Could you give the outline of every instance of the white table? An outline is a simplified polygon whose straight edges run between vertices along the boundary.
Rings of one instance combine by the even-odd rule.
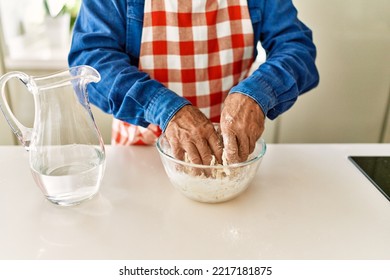
[[[336,144],[332,145],[306,144],[277,144],[268,146],[267,152],[254,182],[246,192],[234,200],[219,204],[205,204],[189,200],[174,189],[165,174],[157,152],[154,147],[107,147],[107,167],[99,195],[76,207],[60,207],[47,202],[33,180],[29,170],[28,153],[20,146],[0,146],[0,259],[259,259],[390,259],[390,203],[347,158],[348,155],[390,155],[390,144]]]

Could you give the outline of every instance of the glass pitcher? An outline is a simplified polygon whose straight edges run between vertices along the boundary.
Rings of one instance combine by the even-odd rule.
[[[14,133],[29,153],[30,168],[35,181],[48,200],[59,205],[74,205],[92,197],[98,192],[105,168],[105,152],[103,140],[94,120],[89,103],[87,91],[87,85],[92,82],[100,82],[100,75],[94,68],[87,66],[77,66],[61,72],[42,77],[33,77],[21,72],[11,72],[4,75],[0,79],[1,94],[0,99],[0,108]],[[6,82],[14,78],[19,79],[33,95],[35,108],[35,115],[33,128],[26,127],[19,122],[12,112],[6,97],[5,90]]]

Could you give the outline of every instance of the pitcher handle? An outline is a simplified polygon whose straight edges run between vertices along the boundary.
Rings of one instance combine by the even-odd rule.
[[[22,72],[14,71],[15,72],[10,72],[3,75],[0,79],[0,87],[1,91],[0,100],[0,108],[13,132],[21,143],[26,149],[28,152],[29,146],[31,141],[32,129],[25,126],[20,123],[13,113],[10,107],[6,97],[6,84],[10,79],[17,78],[31,91],[32,84],[30,82],[30,77],[26,74]]]

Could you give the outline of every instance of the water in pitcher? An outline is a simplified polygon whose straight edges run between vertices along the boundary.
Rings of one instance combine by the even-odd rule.
[[[0,77],[0,109],[12,130],[19,140],[29,153],[30,169],[37,184],[47,199],[52,202],[59,205],[75,205],[91,197],[97,193],[103,176],[105,163],[105,149],[101,135],[93,117],[88,98],[87,87],[88,83],[96,83],[100,81],[100,75],[93,67],[81,65],[48,75],[42,76],[30,76],[22,72],[15,71],[7,73]],[[20,123],[13,113],[5,92],[6,84],[12,79],[17,79],[24,84],[34,98],[35,111],[33,128],[27,127]]]
[[[101,150],[87,145],[64,145],[66,146],[50,147],[44,152],[47,156],[57,161],[56,163],[50,162],[50,164],[45,164],[49,161],[47,157],[43,156],[41,161],[36,163],[31,169],[34,179],[47,198],[53,203],[61,205],[74,205],[92,197],[98,192],[101,179],[104,172],[104,155]]]

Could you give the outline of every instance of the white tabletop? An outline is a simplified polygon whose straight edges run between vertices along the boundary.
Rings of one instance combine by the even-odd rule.
[[[0,259],[390,259],[390,203],[346,157],[350,155],[390,155],[390,144],[350,145],[346,144],[324,145],[273,144],[268,146],[267,152],[254,182],[241,196],[231,201],[219,204],[206,204],[192,201],[177,192],[171,185],[164,171],[155,147],[107,147],[107,166],[100,193],[93,199],[75,207],[60,207],[47,202],[36,186],[29,171],[28,154],[22,147],[0,146]]]

